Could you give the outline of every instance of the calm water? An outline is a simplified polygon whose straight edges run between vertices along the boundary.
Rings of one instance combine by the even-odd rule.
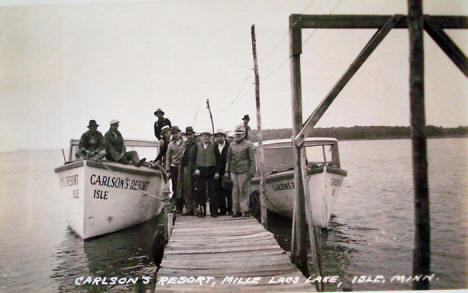
[[[74,285],[75,279],[82,276],[132,278],[147,276],[153,277],[156,270],[148,253],[155,225],[143,225],[87,242],[80,240],[67,228],[58,180],[52,169],[62,163],[60,150],[0,152],[0,292],[49,292],[86,290],[93,287],[78,287]],[[413,206],[410,140],[377,140],[373,141],[345,141],[340,143],[342,165],[348,172],[338,203],[323,257],[324,271],[326,275],[339,275],[341,280],[349,280],[358,275],[384,275],[388,280],[395,275],[411,275],[413,239]],[[464,138],[448,139],[432,139],[428,141],[430,174],[432,242],[432,269],[437,278],[431,283],[432,288],[467,288],[468,260],[468,170],[467,165],[468,139]],[[388,281],[384,284],[353,284],[353,290],[370,290],[409,289],[411,284],[392,283]],[[134,289],[132,285],[108,286],[100,286],[98,290],[126,291]],[[328,286],[327,290],[337,290],[336,286]]]

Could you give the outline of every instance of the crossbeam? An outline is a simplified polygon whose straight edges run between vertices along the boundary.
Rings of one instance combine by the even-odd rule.
[[[468,77],[468,62],[467,58],[464,54],[459,48],[445,32],[440,27],[433,23],[429,19],[425,19],[424,26],[425,30],[446,54],[465,76]]]
[[[310,15],[292,14],[290,17],[296,22],[298,27],[302,28],[339,29],[380,29],[392,15]],[[464,16],[438,16],[424,15],[424,20],[428,21],[435,26],[442,29],[468,29],[468,17]],[[393,27],[399,29],[408,28],[407,16],[405,16]]]
[[[294,140],[295,146],[300,146],[308,135],[311,133],[313,128],[337,96],[345,86],[385,37],[404,17],[403,15],[394,15],[387,18],[386,22],[384,24],[374,35],[349,67],[348,69],[332,89],[306,121]]]

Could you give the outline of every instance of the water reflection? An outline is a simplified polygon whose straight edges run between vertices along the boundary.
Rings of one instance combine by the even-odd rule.
[[[127,292],[137,290],[141,290],[142,284],[145,290],[154,288],[154,283],[156,268],[152,260],[151,253],[152,238],[157,229],[158,218],[151,221],[116,233],[110,234],[87,241],[81,239],[69,229],[55,256],[58,261],[58,265],[53,271],[51,278],[59,283],[59,291],[100,291]]]

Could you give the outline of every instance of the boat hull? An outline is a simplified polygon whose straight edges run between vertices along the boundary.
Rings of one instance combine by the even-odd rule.
[[[339,169],[323,167],[308,170],[308,181],[310,201],[310,206],[309,208],[312,212],[312,217],[314,225],[324,228],[328,228],[331,215],[335,206],[337,198],[341,188],[343,180],[346,175],[346,171]],[[292,217],[294,205],[294,195],[295,187],[293,171],[287,171],[266,176],[266,205],[268,210],[286,217]],[[259,187],[259,178],[255,178],[252,182],[252,191],[258,191]]]
[[[104,163],[92,161],[79,161],[60,167],[55,170],[58,176],[66,205],[66,216],[68,225],[83,239],[87,239],[121,230],[146,221],[158,215],[163,203],[155,197],[162,198],[164,181],[161,172],[144,167],[137,167],[115,163]]]

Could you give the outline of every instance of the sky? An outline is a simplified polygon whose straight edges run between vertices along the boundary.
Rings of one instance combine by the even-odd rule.
[[[211,126],[205,101],[209,99],[216,129],[233,130],[245,113],[250,115],[252,128],[256,128],[255,91],[250,26],[255,24],[259,64],[262,128],[284,128],[292,126],[289,51],[288,20],[289,14],[407,14],[407,0],[197,0],[111,1],[12,0],[0,2],[0,152],[18,149],[67,147],[70,139],[80,137],[91,118],[97,120],[101,133],[107,132],[111,119],[120,119],[120,130],[125,138],[153,139],[154,110],[161,107],[171,121],[182,129],[192,125],[196,131],[210,130]],[[366,125],[409,125],[409,88],[408,35],[406,30],[394,30],[388,35],[344,89],[316,126],[323,127]],[[303,32],[302,76],[304,121],[331,89],[373,34],[374,30],[307,30]],[[467,104],[468,84],[466,79],[426,33],[425,38],[426,124],[448,127],[468,126]],[[468,15],[468,1],[425,0],[423,13],[437,15]],[[468,30],[445,30],[467,55],[468,49]]]

